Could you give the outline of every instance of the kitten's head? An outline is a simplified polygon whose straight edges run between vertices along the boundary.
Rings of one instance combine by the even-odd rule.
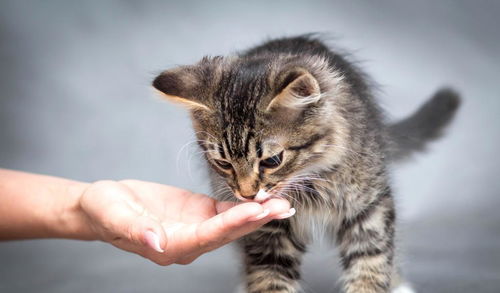
[[[343,153],[346,130],[346,125],[335,102],[343,93],[342,79],[332,71],[326,60],[318,57],[300,58],[289,56],[273,56],[268,58],[250,59],[243,57],[221,58],[223,57],[205,58],[194,65],[180,67],[163,72],[153,81],[153,86],[168,99],[183,104],[189,108],[198,140],[208,162],[215,172],[222,177],[238,199],[263,201],[270,196],[284,196],[295,188],[302,181],[313,176],[317,172],[330,168],[339,160]]]

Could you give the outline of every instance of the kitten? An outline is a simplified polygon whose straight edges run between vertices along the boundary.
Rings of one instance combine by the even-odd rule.
[[[364,293],[389,292],[401,283],[394,257],[395,209],[387,172],[389,162],[404,158],[415,151],[422,150],[427,142],[438,137],[444,127],[450,122],[459,104],[458,95],[447,89],[437,92],[434,97],[410,117],[398,123],[386,124],[374,99],[372,90],[364,74],[356,67],[312,35],[272,40],[232,57],[205,57],[195,65],[183,66],[162,72],[152,84],[169,99],[183,104],[189,108],[197,138],[211,170],[214,193],[227,200],[228,193],[219,193],[228,189],[231,197],[244,201],[263,201],[271,197],[283,197],[288,199],[297,211],[297,215],[285,220],[275,220],[239,241],[244,253],[246,288],[249,293],[266,292],[298,292],[301,259],[310,240],[308,220],[314,217],[320,217],[330,238],[338,244],[343,272],[344,291],[348,293]]]

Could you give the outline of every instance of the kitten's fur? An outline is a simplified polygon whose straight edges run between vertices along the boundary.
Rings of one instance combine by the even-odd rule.
[[[272,40],[233,57],[204,58],[197,64],[164,71],[152,84],[168,98],[182,103],[189,107],[199,143],[212,170],[214,193],[227,200],[227,195],[249,200],[262,189],[272,195],[286,197],[297,210],[297,215],[285,220],[275,220],[240,240],[244,253],[247,292],[298,292],[301,259],[309,240],[308,218],[320,216],[328,234],[338,245],[344,274],[343,281],[346,293],[389,292],[400,281],[394,259],[394,234],[395,210],[387,173],[387,162],[405,157],[414,151],[422,149],[427,142],[439,136],[443,127],[451,120],[459,103],[458,95],[449,90],[441,90],[411,117],[396,124],[386,125],[374,100],[372,89],[359,69],[311,35]]]

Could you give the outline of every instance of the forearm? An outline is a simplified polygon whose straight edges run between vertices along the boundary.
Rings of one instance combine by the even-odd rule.
[[[27,173],[0,169],[0,240],[26,239],[33,238],[67,238],[87,240],[92,240],[97,238],[92,230],[86,223],[86,217],[80,209],[79,198],[89,184],[55,177]]]

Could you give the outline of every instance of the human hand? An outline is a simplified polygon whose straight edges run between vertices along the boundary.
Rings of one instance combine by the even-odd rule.
[[[141,255],[160,265],[179,264],[189,264],[202,254],[215,249],[257,229],[273,219],[282,219],[293,215],[295,211],[285,199],[272,199],[261,204],[254,202],[241,203],[219,202],[205,195],[192,193],[178,188],[154,183],[134,180],[102,181],[91,184],[80,197],[80,208],[94,232],[100,240],[108,242],[121,249]]]

